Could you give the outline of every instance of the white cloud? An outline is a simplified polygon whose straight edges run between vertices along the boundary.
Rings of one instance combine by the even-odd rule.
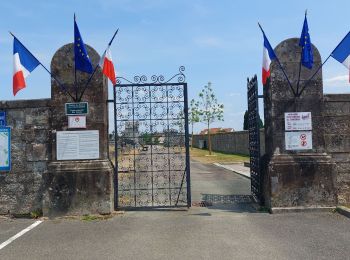
[[[335,76],[328,78],[325,79],[324,82],[325,87],[349,87],[349,75],[337,75],[339,76]]]

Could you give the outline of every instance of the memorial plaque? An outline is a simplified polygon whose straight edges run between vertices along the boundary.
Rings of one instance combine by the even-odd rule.
[[[88,103],[86,102],[81,102],[77,103],[66,103],[65,106],[66,115],[83,115],[88,114]]]
[[[92,159],[99,159],[99,130],[87,130],[85,131],[57,131],[57,160],[69,160]]]
[[[3,127],[5,128],[0,128],[0,171],[10,171],[11,167],[11,129],[8,127]]]
[[[312,123],[311,116],[311,112],[291,112],[293,113],[287,112],[289,113],[285,113],[285,130],[287,131],[304,130],[312,130]]]
[[[285,140],[286,150],[308,150],[312,149],[312,131],[299,131],[297,132],[285,132]]]

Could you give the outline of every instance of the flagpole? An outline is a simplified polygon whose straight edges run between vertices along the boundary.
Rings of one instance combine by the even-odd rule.
[[[75,95],[75,100],[73,101],[77,102],[78,98],[78,94],[77,81],[76,64],[76,61],[74,64],[74,79]],[[74,12],[74,27],[76,22],[76,16]],[[75,43],[74,45],[74,62],[75,60]],[[75,32],[74,33],[74,42],[75,40]],[[74,29],[75,30],[75,26]]]
[[[320,65],[316,71],[307,81],[304,85],[300,92],[297,96],[300,97],[303,92],[307,86],[314,77],[319,71],[328,60],[331,56],[331,53],[324,62]]]
[[[67,90],[61,82],[45,67],[47,66],[45,66],[33,55],[22,43],[13,33],[9,31],[9,32],[13,37],[19,41],[26,50],[27,51],[34,57],[35,57],[35,58],[39,63],[49,74],[59,85],[63,91],[67,94],[74,100],[74,98]]]
[[[302,62],[303,48],[302,48],[300,56],[299,70],[298,77],[297,85],[296,96],[298,96],[299,88],[300,84],[301,68]],[[305,18],[306,20],[307,12],[307,8],[305,11]],[[304,29],[304,24],[303,26],[303,31]],[[311,47],[312,49],[312,46]]]
[[[276,60],[285,77],[286,78],[291,89],[295,97],[296,94],[288,77],[278,58],[276,54],[275,57],[276,55]],[[259,22],[258,21],[258,26],[259,26],[263,34],[266,37],[265,33]]]
[[[299,96],[300,96],[306,87],[307,85],[313,78],[317,73],[323,66],[328,60],[332,55],[332,54],[339,46],[347,37],[350,33],[350,30],[347,34],[339,43],[334,49],[331,53],[327,58],[321,65],[308,81],[307,81],[299,94]]]
[[[78,100],[76,101],[80,102],[83,95],[88,86],[92,79],[92,78],[94,75],[99,65],[99,62],[95,67],[93,72],[90,76],[86,84],[85,85],[83,90]],[[104,52],[105,53],[108,48],[109,47],[110,47],[113,41],[119,30],[119,27],[115,32],[113,36],[108,44],[108,45]]]

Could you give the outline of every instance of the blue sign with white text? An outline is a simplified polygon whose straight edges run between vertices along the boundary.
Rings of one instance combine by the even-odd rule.
[[[0,111],[0,127],[6,127],[7,124],[6,119],[6,112],[4,111]]]

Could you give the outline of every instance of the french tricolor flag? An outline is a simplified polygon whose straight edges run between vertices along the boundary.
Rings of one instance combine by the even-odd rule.
[[[114,87],[115,84],[116,86],[116,76],[114,67],[112,59],[111,51],[110,50],[110,46],[108,46],[108,47],[102,56],[99,64],[102,69],[103,74],[110,79]]]
[[[18,91],[26,87],[25,78],[30,75],[30,74],[40,63],[22,44],[17,38],[14,38],[14,42],[13,55],[14,62],[13,83],[13,92],[14,96],[16,95]]]
[[[344,65],[349,71],[349,83],[350,81],[350,31],[334,50],[331,54],[332,57]]]
[[[263,31],[264,40],[263,55],[262,74],[262,79],[263,85],[265,85],[267,81],[267,80],[270,76],[270,65],[272,60],[276,58],[276,56],[266,36],[264,32]]]

